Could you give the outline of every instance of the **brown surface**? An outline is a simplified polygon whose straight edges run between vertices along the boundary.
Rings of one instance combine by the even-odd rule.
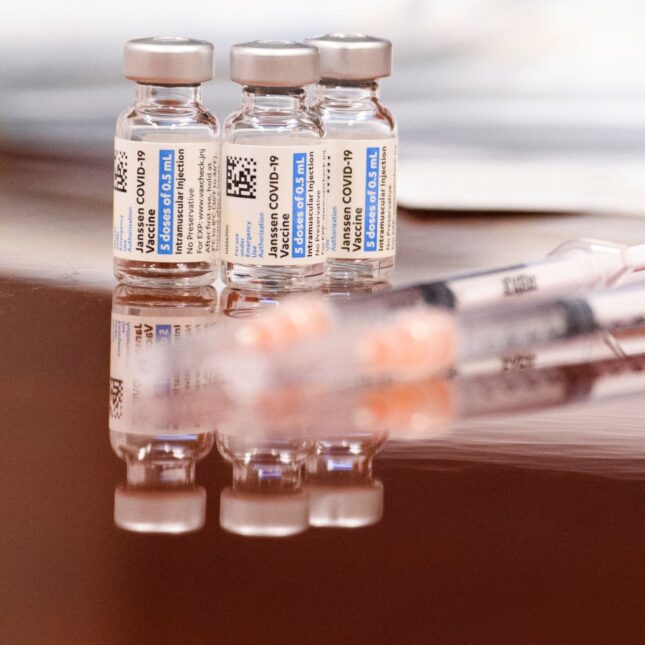
[[[230,483],[230,467],[214,452],[198,465],[198,480],[209,491],[206,529],[184,537],[140,536],[116,529],[112,520],[114,487],[125,478],[125,466],[110,449],[107,430],[110,294],[9,279],[0,283],[0,398],[2,402],[0,517],[0,643],[413,643],[637,643],[645,640],[645,481],[641,477],[644,449],[637,430],[645,427],[641,397],[468,425],[465,429],[473,436],[496,427],[525,435],[531,427],[538,437],[558,429],[575,432],[582,443],[589,428],[606,428],[608,438],[584,464],[565,446],[545,440],[539,452],[523,445],[510,453],[465,442],[451,446],[392,444],[375,461],[375,473],[385,486],[385,516],[378,526],[356,530],[312,530],[281,541],[228,536],[218,528],[219,491]],[[405,219],[401,229],[401,282],[411,276],[516,260],[526,248],[536,257],[560,239],[581,234],[612,237],[618,241],[637,239],[643,225],[637,221],[574,216],[541,218]],[[94,207],[109,219],[109,204],[100,201]],[[629,450],[618,461],[613,441]],[[110,229],[97,220],[98,237]]]

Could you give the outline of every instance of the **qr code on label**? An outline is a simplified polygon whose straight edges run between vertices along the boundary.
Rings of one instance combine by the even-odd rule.
[[[123,151],[115,150],[114,157],[114,190],[122,192],[127,192],[127,169],[128,171],[127,154]]]
[[[123,399],[124,393],[123,380],[110,377],[109,417],[117,420],[121,418],[123,411]]]
[[[257,161],[251,158],[234,156],[227,156],[226,167],[226,196],[255,199],[257,187]]]

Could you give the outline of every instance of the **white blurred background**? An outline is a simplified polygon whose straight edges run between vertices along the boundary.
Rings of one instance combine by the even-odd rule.
[[[228,48],[232,43],[259,38],[298,38],[329,31],[359,31],[390,38],[394,44],[394,75],[383,82],[383,98],[399,119],[401,143],[400,202],[412,207],[442,209],[616,210],[642,214],[645,147],[645,3],[640,0],[330,0],[318,3],[289,0],[187,1],[92,2],[73,0],[63,4],[40,1],[8,3],[3,7],[0,46],[0,148],[14,154],[106,160],[112,155],[112,133],[117,114],[132,101],[134,85],[121,77],[121,50],[126,39],[151,35],[183,35],[211,40],[216,47],[216,80],[204,87],[205,103],[222,119],[236,107],[240,88],[227,80]]]

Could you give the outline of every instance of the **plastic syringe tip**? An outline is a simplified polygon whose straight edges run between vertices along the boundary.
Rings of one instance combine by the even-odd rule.
[[[629,247],[628,251],[629,257],[632,263],[633,267],[633,271],[641,271],[645,270],[645,244]]]

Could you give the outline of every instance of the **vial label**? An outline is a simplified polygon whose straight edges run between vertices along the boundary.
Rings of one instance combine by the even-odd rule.
[[[395,252],[396,218],[396,178],[397,138],[381,140],[328,140],[330,162],[328,188],[327,252],[330,257],[352,259],[374,259],[394,256]]]
[[[213,261],[218,245],[217,213],[218,201],[218,142],[181,143],[143,142],[115,138],[113,245],[113,256],[130,260],[165,263]]]
[[[145,354],[161,344],[171,344],[205,332],[216,324],[218,315],[214,312],[199,316],[138,316],[113,313],[111,324],[109,417],[110,430],[132,433],[146,434],[152,431],[163,431],[175,433],[184,433],[199,429],[201,425],[196,413],[181,419],[181,423],[163,422],[164,405],[170,406],[171,397],[198,391],[214,384],[214,375],[203,369],[176,371],[158,375],[153,382],[149,377],[149,371],[142,360]]]
[[[323,262],[325,253],[324,232],[324,202],[325,198],[324,179],[327,151],[325,145],[309,146],[258,146],[224,143],[222,147],[226,173],[222,194],[222,244],[223,258],[229,262],[270,266],[287,265],[309,265]]]

